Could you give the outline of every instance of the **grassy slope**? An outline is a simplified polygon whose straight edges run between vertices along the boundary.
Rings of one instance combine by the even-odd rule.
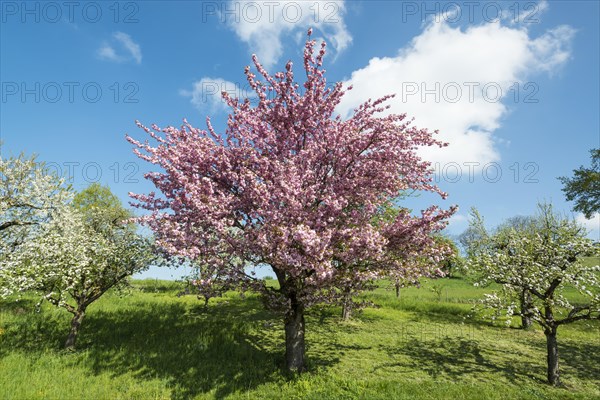
[[[401,300],[396,299],[392,291],[382,288],[368,295],[379,307],[366,309],[351,322],[340,322],[338,308],[318,308],[311,310],[307,318],[307,338],[311,372],[293,379],[286,378],[280,371],[283,360],[283,328],[276,316],[264,310],[259,300],[251,296],[242,301],[237,293],[228,293],[224,298],[212,300],[207,310],[192,296],[177,297],[177,284],[165,282],[138,281],[131,295],[122,298],[111,292],[91,307],[84,323],[77,353],[67,353],[59,350],[68,326],[69,313],[47,307],[40,313],[34,312],[34,300],[24,299],[17,303],[0,303],[0,398],[152,399],[173,398],[251,398],[322,399],[327,398],[406,399],[467,398],[477,399],[562,398],[600,398],[600,324],[577,324],[559,328],[559,341],[565,390],[545,386],[545,339],[539,328],[530,332],[496,326],[468,317],[471,299],[479,298],[486,289],[474,288],[460,279],[446,279],[437,282],[444,285],[440,302],[427,283],[421,288],[402,289]]]

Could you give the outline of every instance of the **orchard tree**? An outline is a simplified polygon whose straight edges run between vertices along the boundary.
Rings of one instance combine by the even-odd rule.
[[[519,231],[525,234],[535,234],[535,232],[541,228],[539,219],[531,216],[525,216],[520,215],[508,218],[505,222],[498,227],[498,231],[505,230],[507,235],[513,230]],[[530,292],[524,288],[522,288],[517,292],[518,301],[520,306],[521,322],[521,327],[524,329],[529,329],[533,323],[532,319],[533,315],[533,300]]]
[[[37,162],[35,156],[28,157],[21,153],[18,157],[4,157],[0,155],[0,257],[13,250],[17,246],[32,237],[41,224],[49,221],[56,210],[62,208],[72,196],[70,188],[63,179],[50,171],[44,163]]]
[[[448,255],[439,263],[435,267],[440,270],[442,276],[451,277],[454,272],[461,269],[463,262],[463,260],[460,255],[460,252],[455,242],[450,238],[446,236],[440,235],[436,235],[434,239],[437,245],[441,249],[445,249]],[[441,274],[436,273],[437,276]]]
[[[400,298],[400,289],[409,286],[419,286],[421,279],[426,278],[434,279],[447,276],[447,272],[443,269],[455,261],[455,254],[450,240],[438,235],[434,235],[430,246],[422,249],[420,253],[407,255],[398,253],[394,245],[384,247],[384,255],[380,256],[377,262],[390,264],[394,268],[380,268],[374,271],[369,268],[361,268],[357,266],[350,268],[337,267],[342,293],[342,317],[345,321],[351,317],[353,310],[363,308],[371,304],[370,302],[357,302],[352,299],[364,291],[377,289],[376,280],[390,279],[394,286],[397,298]]]
[[[200,298],[204,299],[204,306],[207,308],[210,298],[221,297],[226,292],[234,288],[234,286],[229,277],[210,265],[204,264],[199,259],[193,267],[193,279],[189,279],[189,283],[193,292]]]
[[[499,242],[493,243],[490,235],[485,228],[483,223],[483,219],[477,210],[474,207],[471,211],[471,220],[468,228],[460,235],[460,240],[465,249],[469,257],[475,257],[483,251],[490,252],[496,250],[493,246],[499,245]],[[511,235],[515,231],[525,234],[533,234],[540,228],[539,223],[539,219],[531,216],[519,216],[521,215],[508,218],[494,230],[495,237],[507,236]],[[521,318],[521,327],[528,330],[532,325],[532,298],[530,293],[524,288],[520,288],[513,290],[508,290],[504,287],[504,298],[512,297],[519,305],[518,312]],[[471,264],[469,271],[469,276],[479,285],[492,283],[486,279],[488,272],[484,266],[480,269],[474,267],[478,264]],[[527,271],[522,271],[524,275]],[[518,269],[515,273],[519,273]]]
[[[270,306],[283,312],[284,318],[287,370],[300,372],[305,370],[305,310],[311,305],[342,296],[343,280],[349,277],[360,281],[363,275],[403,267],[399,262],[385,263],[384,250],[390,248],[407,259],[434,245],[431,234],[444,228],[455,207],[443,211],[433,205],[416,216],[402,209],[394,220],[376,228],[370,222],[380,207],[408,190],[421,190],[446,195],[432,183],[430,163],[420,159],[415,150],[420,146],[445,146],[428,131],[412,126],[404,115],[387,114],[384,104],[391,96],[361,104],[348,119],[333,114],[346,90],[338,83],[328,88],[322,65],[326,44],[315,55],[315,41],[310,40],[311,30],[304,49],[304,71],[307,79],[302,86],[295,82],[292,61],[286,64],[285,71],[270,75],[253,55],[253,63],[263,82],[246,66],[245,73],[249,85],[256,93],[258,104],[252,106],[249,99],[240,100],[223,93],[223,99],[231,109],[224,135],[218,135],[207,117],[207,131],[195,128],[185,121],[181,128],[138,125],[158,144],[154,145],[127,136],[139,157],[158,167],[159,171],[146,174],[162,194],[131,194],[137,206],[151,211],[139,220],[155,232],[158,245],[175,255],[203,260],[243,286],[262,292]],[[256,265],[270,266],[279,282],[279,288],[270,287],[247,271]]]
[[[387,270],[387,276],[381,276],[381,278],[387,278],[391,280],[395,290],[396,297],[400,299],[400,289],[410,286],[420,286],[420,282],[422,278],[438,278],[447,275],[442,269],[454,265],[454,260],[457,256],[457,252],[456,248],[451,240],[438,234],[432,235],[433,242],[431,246],[424,248],[417,254],[412,254],[409,258],[402,252],[396,252],[396,247],[390,246],[385,249],[385,255],[388,263],[393,264],[397,267]],[[383,211],[375,217],[373,223],[377,226],[383,222],[391,222],[396,219],[401,210],[408,211],[408,209],[399,207],[392,204],[387,204],[383,209]]]
[[[340,288],[340,296],[332,296],[332,302],[336,301],[342,304],[342,319],[346,321],[350,319],[355,311],[362,309],[373,303],[364,301],[356,301],[355,298],[360,294],[364,292],[376,289],[376,279],[379,277],[377,273],[362,271],[356,266],[352,267],[337,265],[339,266],[335,266]]]
[[[476,243],[482,243],[479,241],[483,238],[480,237],[481,231],[476,230],[476,228],[470,224],[458,237],[458,242],[460,245],[461,249],[466,256],[469,256],[475,247]],[[474,208],[470,213],[477,212]]]
[[[402,268],[397,268],[390,270],[388,275],[394,287],[396,298],[400,298],[401,289],[411,286],[420,287],[421,281],[424,278],[435,279],[445,277],[446,273],[441,269],[439,264],[443,262],[439,260],[435,261],[428,256],[421,256],[419,257],[415,257],[405,260],[402,264]],[[446,255],[448,250],[444,249],[441,249]],[[447,259],[448,255],[443,259]]]
[[[469,267],[484,273],[481,280],[483,284],[492,281],[503,285],[503,291],[486,296],[484,303],[501,313],[505,313],[509,316],[508,323],[516,307],[513,297],[514,293],[527,293],[531,298],[531,319],[542,327],[547,340],[547,379],[551,385],[560,385],[557,331],[560,326],[582,320],[600,319],[600,283],[599,278],[600,266],[589,267],[581,261],[584,256],[598,256],[598,249],[591,240],[586,238],[586,230],[573,220],[558,215],[553,212],[551,205],[541,204],[533,225],[528,229],[504,228],[491,235],[482,233],[483,241],[469,257]],[[574,303],[563,293],[566,287],[575,288],[587,301]],[[476,213],[478,229],[483,229],[483,219]]]
[[[118,199],[107,189],[94,184],[91,187],[76,195],[73,203],[57,212],[51,220],[41,225],[36,237],[20,245],[8,258],[8,268],[3,268],[0,272],[0,276],[11,290],[5,290],[4,294],[31,290],[41,293],[42,299],[73,314],[70,331],[65,344],[65,348],[74,348],[79,330],[88,307],[110,289],[124,285],[127,277],[148,267],[156,258],[152,251],[152,245],[148,239],[137,234],[133,226],[129,225],[124,218],[114,219],[115,214],[128,215],[128,211],[117,205]],[[106,209],[104,199],[114,205],[113,209]],[[97,204],[91,204],[90,199],[100,200]]]
[[[384,254],[378,257],[376,263],[387,263],[394,266],[393,268],[382,268],[376,269],[366,268],[360,263],[373,262],[373,260],[360,260],[354,265],[347,265],[339,264],[335,266],[341,287],[342,319],[349,320],[354,310],[363,308],[373,303],[364,301],[358,302],[352,299],[366,290],[373,290],[377,287],[376,280],[391,279],[396,289],[396,297],[399,297],[400,288],[410,285],[419,285],[420,279],[425,277],[434,278],[445,276],[440,268],[450,262],[453,257],[452,241],[437,234],[432,236],[433,241],[431,246],[421,248],[418,254],[412,252],[408,258],[404,247],[398,252],[398,246],[390,241],[383,248]],[[401,211],[411,213],[411,210],[398,206],[398,201],[407,197],[403,192],[395,201],[383,204],[371,220],[371,224],[376,230],[384,228],[395,221]]]
[[[573,171],[574,175],[572,178],[564,177],[557,178],[564,184],[562,191],[565,193],[567,201],[575,201],[574,211],[582,212],[587,219],[591,219],[594,214],[600,211],[600,149],[591,149],[592,168],[581,167]]]

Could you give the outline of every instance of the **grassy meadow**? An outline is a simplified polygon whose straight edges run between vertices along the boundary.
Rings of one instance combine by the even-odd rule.
[[[385,285],[363,297],[376,305],[355,315],[352,321],[342,322],[340,307],[319,307],[311,309],[307,316],[307,352],[311,372],[291,377],[282,372],[284,349],[283,323],[276,315],[265,310],[258,297],[230,292],[221,298],[211,300],[207,308],[194,296],[176,296],[182,287],[176,282],[146,280],[133,282],[133,288],[126,295],[110,292],[89,308],[75,353],[61,350],[71,315],[46,304],[36,313],[34,297],[26,297],[17,302],[0,302],[0,399],[9,399],[319,399],[600,399],[600,321],[563,326],[558,330],[563,388],[553,388],[545,384],[545,338],[540,328],[524,331],[511,327],[470,316],[471,303],[491,289],[475,288],[465,280],[454,278],[424,283],[420,288],[402,289],[400,299]],[[434,284],[440,286],[439,295],[430,290]]]

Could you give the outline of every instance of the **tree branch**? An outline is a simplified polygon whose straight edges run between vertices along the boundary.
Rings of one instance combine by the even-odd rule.
[[[8,221],[1,224],[0,225],[0,231],[10,228],[12,226],[19,226],[34,225],[37,223],[35,222],[24,222],[15,220],[13,221]]]

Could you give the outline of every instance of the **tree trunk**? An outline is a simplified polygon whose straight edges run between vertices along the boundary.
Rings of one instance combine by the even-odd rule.
[[[533,313],[532,308],[532,304],[531,294],[527,290],[523,290],[520,295],[521,309],[521,317],[522,323],[521,325],[522,329],[529,329],[532,325],[532,315]]]
[[[74,349],[75,347],[77,336],[82,322],[85,316],[85,312],[86,308],[84,307],[79,307],[75,312],[73,317],[71,321],[71,328],[64,346],[66,350],[67,349]]]
[[[401,297],[400,296],[400,284],[396,283],[395,286],[396,299],[397,298]]]
[[[522,322],[521,325],[522,329],[526,330],[530,328],[532,324],[531,317],[525,314],[522,314],[521,317]]]
[[[342,319],[345,321],[351,319],[352,313],[352,307],[350,303],[346,302],[344,302],[342,312]]]
[[[285,321],[286,360],[286,367],[289,372],[302,372],[306,369],[305,362],[305,330],[304,309],[302,305],[297,303],[295,296],[291,296],[291,310],[286,314]]]
[[[346,321],[350,319],[352,314],[352,305],[353,307],[351,294],[349,290],[345,290],[343,301],[342,314],[342,318],[345,322]]]
[[[559,359],[557,342],[556,327],[548,328],[544,331],[546,336],[547,344],[547,375],[548,383],[554,386],[560,386],[559,367]]]

